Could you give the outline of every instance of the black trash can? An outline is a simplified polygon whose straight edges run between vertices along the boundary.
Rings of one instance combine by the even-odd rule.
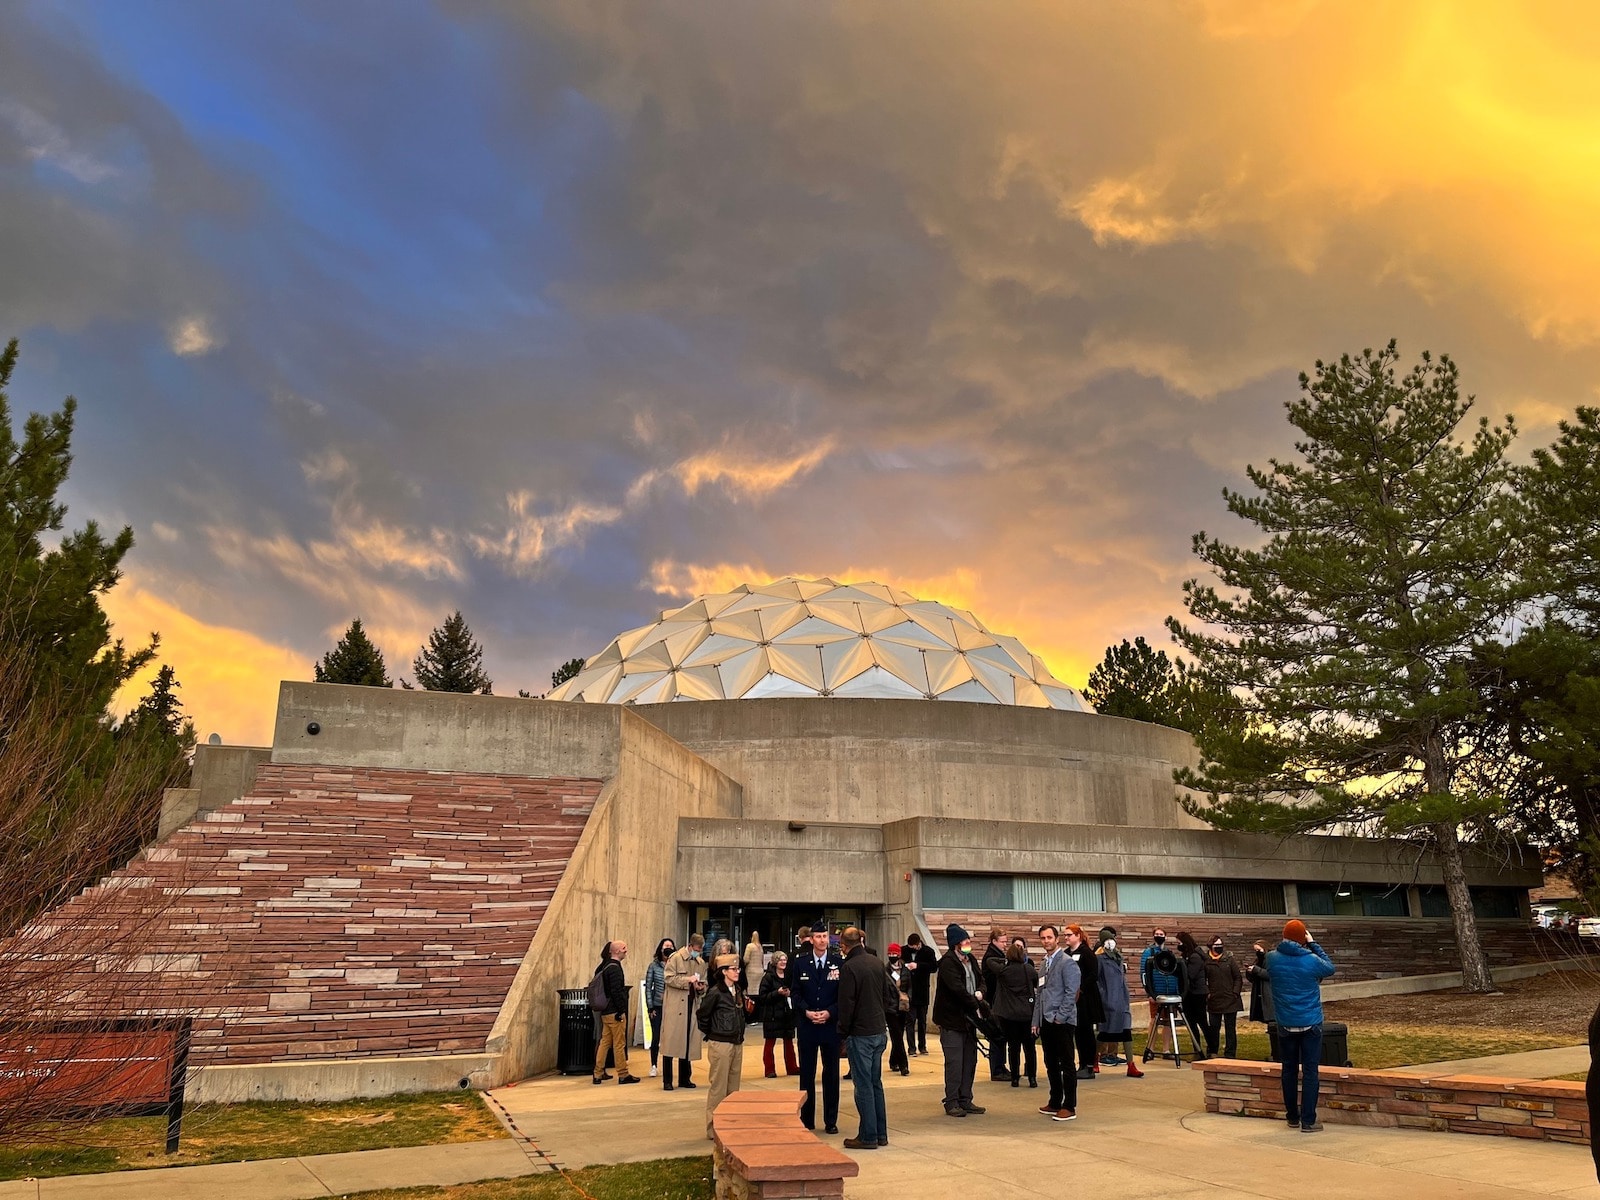
[[[1352,1067],[1349,1057],[1348,1046],[1348,1029],[1346,1023],[1332,1022],[1325,1022],[1323,1026],[1322,1065],[1333,1067]]]
[[[558,989],[559,1005],[558,1043],[558,1070],[563,1075],[592,1074],[596,1042],[594,1017],[589,1004],[588,988]]]
[[[1348,1048],[1348,1028],[1345,1023],[1333,1022],[1324,1022],[1320,1065],[1331,1067],[1350,1067]],[[1276,1024],[1268,1025],[1271,1061],[1282,1062],[1278,1042],[1278,1028]]]

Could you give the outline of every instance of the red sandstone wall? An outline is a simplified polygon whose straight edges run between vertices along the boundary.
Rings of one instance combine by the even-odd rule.
[[[479,1051],[601,790],[602,780],[265,765],[250,794],[183,829],[106,882],[113,887],[163,887],[173,894],[148,948],[166,974],[173,1006],[210,1014],[196,1025],[194,1060],[233,1063]],[[54,923],[94,909],[82,896],[45,918]]]
[[[1583,1082],[1537,1081],[1466,1075],[1427,1077],[1402,1072],[1323,1067],[1319,1072],[1318,1118],[1327,1123],[1409,1128],[1588,1144],[1590,1123]],[[1204,1072],[1207,1111],[1283,1121],[1285,1116],[1279,1064],[1213,1059],[1195,1066]]]
[[[1139,958],[1154,927],[1164,928],[1174,949],[1178,931],[1187,930],[1202,944],[1219,932],[1242,965],[1249,965],[1251,944],[1258,939],[1270,949],[1279,942],[1285,917],[1249,917],[1208,915],[1162,916],[1099,913],[1070,915],[1004,912],[927,912],[924,918],[942,953],[945,926],[953,922],[968,930],[977,945],[985,944],[992,926],[1027,937],[1031,949],[1038,953],[1036,930],[1042,923],[1079,924],[1092,938],[1101,926],[1109,924],[1119,931],[1118,943],[1127,956],[1130,984],[1137,991]],[[1448,919],[1346,918],[1306,917],[1315,938],[1328,950],[1339,971],[1332,982],[1348,982],[1400,975],[1427,974],[1460,970],[1451,923]],[[1524,921],[1479,921],[1479,929],[1491,966],[1546,962],[1598,952],[1594,940],[1537,929]]]

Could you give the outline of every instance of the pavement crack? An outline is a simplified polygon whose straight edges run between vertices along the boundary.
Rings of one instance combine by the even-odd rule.
[[[296,1162],[323,1188],[325,1194],[331,1196],[336,1194],[326,1181],[321,1178],[305,1158],[296,1158]]]

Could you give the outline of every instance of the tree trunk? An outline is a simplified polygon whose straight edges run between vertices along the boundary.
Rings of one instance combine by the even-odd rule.
[[[1440,822],[1433,830],[1452,914],[1453,925],[1460,958],[1464,989],[1469,992],[1487,993],[1495,990],[1489,966],[1479,937],[1469,889],[1466,880],[1461,843],[1456,825]]]

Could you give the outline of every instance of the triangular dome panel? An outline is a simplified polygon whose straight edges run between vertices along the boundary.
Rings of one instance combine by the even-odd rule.
[[[766,696],[859,696],[941,699],[1092,711],[1078,692],[1057,680],[1043,661],[1014,636],[992,632],[969,611],[922,599],[882,583],[789,577],[696,597],[652,623],[627,631],[586,661],[579,675],[550,691],[548,699],[572,702],[653,704],[679,700],[733,700]]]

